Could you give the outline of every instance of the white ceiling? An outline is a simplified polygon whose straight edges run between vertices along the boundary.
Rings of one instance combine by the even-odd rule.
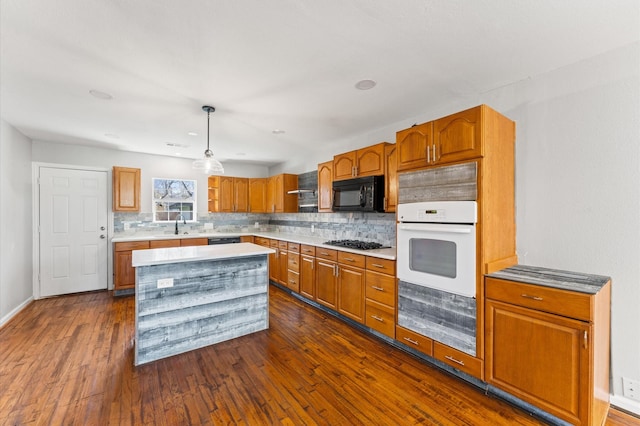
[[[219,160],[243,161],[272,165],[330,143],[398,122],[456,97],[477,95],[640,40],[640,2],[636,0],[271,0],[2,0],[0,12],[0,112],[3,119],[34,140],[86,144],[129,151],[200,158],[206,146],[206,114],[200,107],[207,104],[217,107],[211,118],[211,147]],[[373,78],[378,86],[365,92],[354,88],[356,81]],[[91,90],[109,93],[114,99],[103,100],[90,95]],[[286,131],[275,135],[274,128]]]

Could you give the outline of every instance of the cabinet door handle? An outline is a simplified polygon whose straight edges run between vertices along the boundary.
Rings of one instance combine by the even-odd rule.
[[[445,358],[453,362],[462,366],[466,365],[463,363],[465,362],[456,359],[451,356],[447,355]]]
[[[584,348],[587,349],[588,345],[588,334],[586,330],[585,330],[583,334],[583,338]]]
[[[404,341],[405,340],[414,345],[419,346],[419,342],[416,341],[407,337],[404,337]]]
[[[379,317],[375,315],[371,315],[371,318],[380,322],[384,322],[383,318]]]
[[[427,163],[430,163],[431,162],[430,157],[430,148],[431,147],[427,146]]]
[[[436,146],[435,142],[432,146],[433,154],[433,162],[436,162]]]
[[[521,297],[522,297],[538,301],[542,301],[543,299],[542,297],[525,294],[522,294]]]
[[[371,286],[372,289],[379,291],[384,291],[384,288],[376,286]]]
[[[334,276],[338,277],[339,272],[338,265],[334,265]]]

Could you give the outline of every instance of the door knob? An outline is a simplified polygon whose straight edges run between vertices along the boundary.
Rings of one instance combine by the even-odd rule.
[[[101,235],[100,236],[101,239],[105,239],[107,237],[103,234]]]
[[[101,225],[100,230],[105,230],[106,229],[103,225],[102,227]]]

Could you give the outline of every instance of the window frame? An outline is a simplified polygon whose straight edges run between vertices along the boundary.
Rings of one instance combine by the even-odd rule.
[[[152,223],[161,223],[166,224],[174,222],[184,210],[170,210],[166,211],[167,215],[167,220],[158,220],[157,214],[163,212],[157,210],[158,202],[165,203],[175,204],[179,203],[184,204],[192,204],[191,219],[183,219],[188,223],[193,223],[197,222],[197,179],[169,178],[153,177],[151,186],[152,218]],[[189,182],[193,183],[193,193],[191,198],[183,199],[164,199],[155,197],[155,191],[156,181],[168,181]]]

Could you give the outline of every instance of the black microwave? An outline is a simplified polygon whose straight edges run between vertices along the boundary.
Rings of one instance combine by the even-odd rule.
[[[333,182],[333,211],[351,211],[374,212],[384,212],[384,176],[380,175],[343,180]]]

